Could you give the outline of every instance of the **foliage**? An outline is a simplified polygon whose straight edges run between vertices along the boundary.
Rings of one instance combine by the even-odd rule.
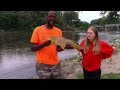
[[[11,31],[31,31],[37,26],[45,24],[46,22],[47,11],[0,11],[0,30]],[[74,29],[81,30],[85,30],[89,27],[87,26],[94,25],[99,25],[112,24],[116,24],[120,23],[120,18],[119,18],[120,16],[118,12],[120,11],[101,11],[102,13],[100,14],[105,15],[103,14],[107,13],[107,15],[102,17],[102,18],[92,20],[90,23],[90,24],[87,22],[80,21],[79,17],[78,19],[79,14],[78,12],[80,11],[57,11],[57,19],[56,26],[60,28],[62,29],[60,30],[67,31],[77,31]]]
[[[77,73],[76,79],[84,79],[84,77],[83,73],[79,73],[78,75]]]
[[[11,27],[13,29],[17,27],[19,25],[16,24],[17,20],[17,16],[14,14],[12,13],[14,12],[5,12],[1,11],[0,14],[0,21],[1,25],[0,23],[0,28],[4,30],[11,30]],[[2,14],[2,12],[3,12],[3,13]]]
[[[101,76],[101,79],[120,79],[120,73],[115,74],[113,73],[108,73],[110,74],[105,74]]]
[[[73,11],[64,11],[63,14],[63,19],[65,24],[69,24],[70,26],[73,25],[73,22],[78,20],[78,13]]]
[[[85,22],[81,22],[81,26],[80,27],[79,26],[80,30],[85,30],[89,27],[89,23],[84,21]]]
[[[107,74],[101,75],[101,79],[120,79],[120,73],[114,74],[116,73],[109,73]],[[76,77],[78,79],[84,79],[84,77],[83,73],[79,73]]]
[[[120,14],[119,13],[120,11],[101,11],[100,15],[103,15],[103,17],[98,19],[95,19],[90,22],[91,25],[95,25],[93,24],[98,25],[112,24],[119,24],[120,22]],[[107,14],[106,16],[104,15]]]
[[[24,31],[27,30],[31,31],[32,30],[37,26],[45,24],[46,22],[47,11],[0,11],[0,29],[3,30],[7,31],[13,30],[22,31],[20,30]],[[56,26],[62,29],[63,30],[68,29],[73,30],[74,27],[80,26],[80,24],[79,26],[80,22],[78,18],[78,12],[72,11],[57,11],[57,21]]]
[[[120,17],[119,13],[120,11],[101,11],[101,13],[100,14],[104,16],[107,12],[107,16],[109,17],[113,17],[118,18]]]

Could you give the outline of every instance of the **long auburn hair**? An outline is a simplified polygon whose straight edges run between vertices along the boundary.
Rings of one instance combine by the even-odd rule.
[[[93,51],[95,55],[99,54],[100,52],[100,48],[101,50],[100,46],[100,42],[98,33],[97,29],[93,26],[90,26],[88,29],[94,30],[93,31],[95,34],[95,38],[93,40]],[[88,38],[87,37],[86,35],[84,47],[84,51],[86,54],[88,50],[89,52],[89,46],[90,42]]]

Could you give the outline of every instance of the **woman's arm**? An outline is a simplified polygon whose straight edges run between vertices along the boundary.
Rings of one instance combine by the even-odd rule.
[[[105,42],[103,42],[102,45],[101,49],[103,57],[103,59],[105,59],[111,57],[114,52],[114,48],[112,46]]]

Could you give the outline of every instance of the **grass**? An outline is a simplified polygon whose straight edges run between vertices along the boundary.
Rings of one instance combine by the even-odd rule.
[[[78,75],[77,73],[76,79],[84,79],[83,73],[79,73]]]
[[[105,74],[101,75],[101,79],[120,79],[120,73],[115,74],[113,73],[107,73],[109,74]],[[76,79],[84,79],[83,72],[81,72],[76,75]],[[72,57],[68,59],[70,60],[77,60],[79,62],[80,61],[80,57],[74,56],[76,57]],[[112,58],[109,60],[112,61]]]
[[[105,74],[101,76],[101,79],[120,79],[120,73],[115,74],[113,73],[108,73],[110,74]],[[76,79],[84,79],[83,74],[84,73],[79,73],[76,77]]]
[[[101,79],[120,79],[120,73],[115,74],[113,73],[108,73],[110,74],[105,74],[101,76]]]
[[[80,61],[82,59],[78,56],[74,56],[67,59],[70,60],[75,60]]]
[[[68,60],[76,60],[82,67],[82,61],[81,63],[82,58],[79,56],[76,56],[68,58]]]

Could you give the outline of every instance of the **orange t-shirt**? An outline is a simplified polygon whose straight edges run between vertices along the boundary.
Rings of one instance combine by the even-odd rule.
[[[36,60],[41,63],[55,65],[56,63],[57,65],[59,61],[58,60],[58,56],[57,52],[58,54],[57,49],[57,45],[56,45],[52,43],[50,43],[52,44],[41,49],[36,52]],[[41,25],[43,26],[39,26],[35,28],[31,38],[30,42],[35,43],[41,44],[42,43],[46,41],[49,37],[54,36],[61,36],[62,38],[62,31],[58,28],[54,26],[53,29],[49,29],[44,26],[46,25]]]

